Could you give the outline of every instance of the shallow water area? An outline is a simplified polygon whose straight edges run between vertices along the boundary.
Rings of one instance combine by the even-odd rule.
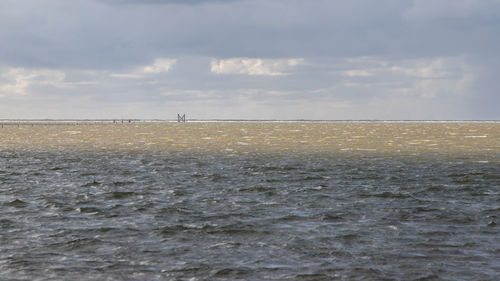
[[[0,129],[0,279],[13,280],[494,280],[500,273],[500,231],[498,226],[500,210],[500,122],[193,122],[181,123],[159,122],[114,123],[110,122],[65,123],[9,124]]]
[[[54,122],[50,123],[13,124],[2,125],[0,149],[4,151],[12,150],[73,151],[92,151],[153,152],[171,152],[186,151],[215,154],[240,153],[257,153],[308,154],[315,153],[412,154],[417,155],[434,154],[454,156],[465,155],[480,155],[487,156],[500,150],[500,122],[311,122],[192,122],[184,123],[162,122],[144,122],[119,124],[108,122]]]

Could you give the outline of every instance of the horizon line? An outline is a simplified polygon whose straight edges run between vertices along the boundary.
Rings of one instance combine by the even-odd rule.
[[[500,119],[250,119],[240,118],[236,119],[224,118],[209,118],[203,119],[197,118],[187,119],[186,117],[186,122],[232,122],[500,122]],[[173,119],[150,118],[100,118],[96,119],[86,118],[15,118],[11,119],[7,118],[1,118],[0,122],[79,122],[114,122],[112,121],[121,122],[135,121],[154,122],[176,122],[179,120],[172,118]]]

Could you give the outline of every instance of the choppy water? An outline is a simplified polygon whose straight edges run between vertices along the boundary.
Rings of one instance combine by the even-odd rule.
[[[141,123],[137,124],[111,124],[8,126],[0,129],[0,280],[497,280],[500,271],[500,123]]]

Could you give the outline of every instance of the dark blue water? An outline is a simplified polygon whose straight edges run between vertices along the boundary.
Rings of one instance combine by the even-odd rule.
[[[45,152],[41,151],[0,152],[0,280],[498,280],[500,267],[500,161],[479,161],[470,157],[343,154],[305,155],[234,155],[191,153]]]

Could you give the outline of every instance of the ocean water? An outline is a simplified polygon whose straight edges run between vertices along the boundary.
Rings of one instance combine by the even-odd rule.
[[[7,124],[0,128],[0,280],[498,280],[500,273],[500,124],[496,122],[290,122],[199,122],[195,123],[141,122],[124,124],[90,123]]]

